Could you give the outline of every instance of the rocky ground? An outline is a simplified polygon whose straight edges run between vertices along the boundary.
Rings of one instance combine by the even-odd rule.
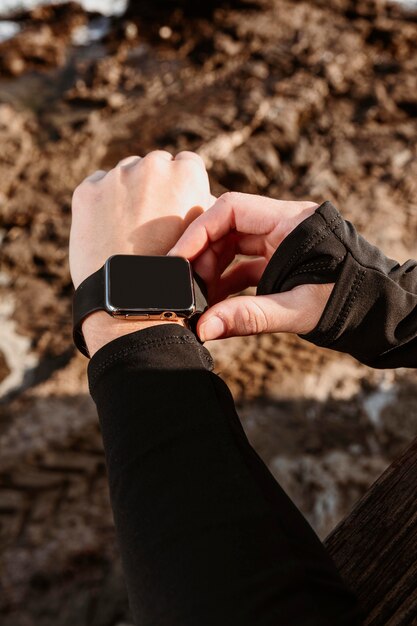
[[[127,154],[142,154],[154,148],[198,150],[207,163],[215,194],[230,188],[288,199],[332,200],[366,237],[400,262],[417,255],[417,16],[373,0],[269,0],[211,5],[200,15],[191,5],[161,1],[150,4],[131,2],[127,15],[109,20],[85,13],[75,4],[38,9],[16,17],[23,31],[0,45],[0,396],[0,521],[2,548],[0,558],[0,620],[3,626],[120,626],[130,620],[115,540],[100,437],[95,410],[86,390],[85,359],[75,352],[71,342],[70,299],[72,291],[67,261],[71,191],[92,170],[109,168]],[[374,371],[346,356],[319,349],[292,336],[274,335],[208,342],[218,372],[232,388],[247,436],[323,538],[386,467],[414,437],[417,429],[417,376],[412,370]]]

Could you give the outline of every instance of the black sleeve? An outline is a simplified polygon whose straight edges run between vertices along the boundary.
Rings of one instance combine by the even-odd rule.
[[[228,387],[214,372],[211,356],[190,331],[177,325],[167,324],[141,330],[111,342],[93,356],[88,369],[90,391],[96,403],[102,430],[115,525],[135,624],[143,626],[290,626],[351,626],[360,624],[356,599],[341,579],[320,541],[250,446],[242,428]]]
[[[367,242],[330,202],[325,202],[308,218],[301,223],[278,247],[265,269],[257,288],[257,294],[268,294],[286,291],[300,284],[335,282],[335,286],[319,322],[311,332],[300,336],[317,345],[351,354],[361,362],[376,368],[417,367],[417,261],[409,260],[402,265],[386,256],[376,247]]]

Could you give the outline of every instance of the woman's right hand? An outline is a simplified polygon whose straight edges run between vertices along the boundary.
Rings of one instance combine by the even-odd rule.
[[[287,332],[306,334],[316,327],[335,284],[308,284],[295,287],[289,291],[278,294],[228,297],[258,283],[271,257],[277,248],[296,226],[315,212],[318,205],[311,202],[281,201],[254,195],[229,192],[220,197],[207,211],[192,222],[168,254],[188,258],[192,263],[193,267],[206,283],[210,307],[200,318],[197,327],[198,336],[204,341],[228,337],[277,332]],[[237,254],[258,257],[247,260],[240,260],[229,269],[225,271]]]

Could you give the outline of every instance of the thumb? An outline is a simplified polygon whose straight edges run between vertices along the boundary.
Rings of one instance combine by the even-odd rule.
[[[322,314],[334,284],[309,285],[296,286],[290,291],[276,294],[257,296],[235,296],[217,303],[208,309],[200,318],[197,325],[197,332],[201,340],[205,341],[235,336],[244,336],[264,333],[289,332],[300,334],[306,334],[315,328]]]

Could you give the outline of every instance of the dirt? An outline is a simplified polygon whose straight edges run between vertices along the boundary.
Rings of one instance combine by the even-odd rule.
[[[132,3],[126,16],[111,19],[104,37],[82,48],[72,45],[75,34],[99,18],[73,4],[38,9],[17,16],[23,32],[0,45],[0,322],[0,432],[1,616],[3,626],[113,626],[130,620],[114,535],[100,435],[95,410],[86,388],[85,361],[72,347],[70,314],[72,290],[67,261],[71,192],[94,169],[108,169],[127,154],[142,154],[156,148],[197,150],[205,159],[216,195],[229,188],[287,199],[331,200],[363,235],[399,261],[417,257],[417,16],[375,0],[272,0],[261,2],[210,5],[202,16],[187,3]],[[347,356],[321,350],[293,336],[273,335],[207,343],[215,358],[216,370],[229,384],[250,441],[323,538],[415,436],[417,427],[417,378],[413,370],[371,370]]]

